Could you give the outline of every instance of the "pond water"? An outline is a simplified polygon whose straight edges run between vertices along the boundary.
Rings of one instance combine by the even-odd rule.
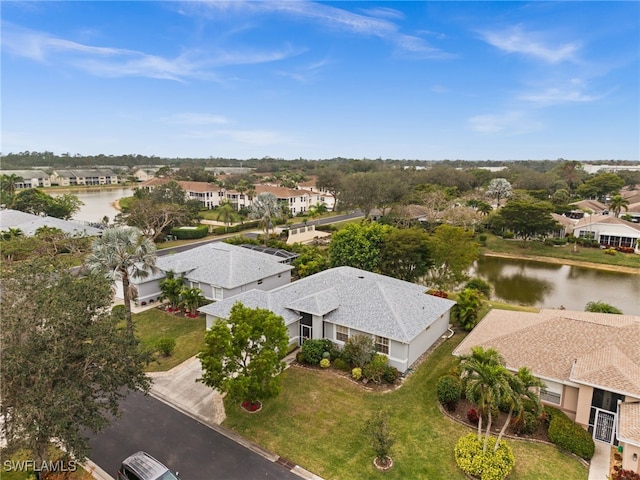
[[[474,265],[469,273],[473,277],[479,277],[490,283],[494,290],[491,298],[507,303],[544,308],[558,308],[562,306],[568,309],[583,311],[589,301],[602,301],[618,308],[626,314],[640,315],[640,275],[526,260],[491,257],[482,257]]]
[[[108,216],[111,223],[115,216],[119,212],[112,204],[121,198],[133,196],[133,188],[124,188],[102,189],[74,190],[70,192],[79,198],[84,204],[72,219],[76,220],[90,222],[100,222],[104,216]],[[60,195],[60,193],[52,193],[52,196]]]

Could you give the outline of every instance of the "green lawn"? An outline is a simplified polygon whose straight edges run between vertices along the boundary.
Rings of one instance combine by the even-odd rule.
[[[165,337],[176,339],[176,347],[171,357],[161,357],[147,367],[147,371],[166,371],[176,366],[195,355],[204,346],[205,320],[203,316],[194,319],[181,317],[167,313],[155,308],[133,315],[136,333],[141,340],[142,347],[153,348],[158,340]]]
[[[437,379],[452,368],[454,361],[451,352],[464,336],[457,334],[441,346],[409,377],[401,388],[389,393],[370,392],[331,372],[292,367],[283,373],[283,391],[279,397],[266,402],[261,412],[256,415],[245,414],[237,405],[226,402],[227,419],[224,425],[268,449],[327,479],[363,479],[380,478],[397,479],[464,480],[464,476],[455,465],[453,447],[458,438],[469,431],[466,427],[452,421],[443,415],[438,408],[435,393]],[[509,441],[516,458],[516,468],[509,478],[513,480],[587,479],[587,470],[580,462],[565,455],[552,446],[519,441]],[[392,450],[394,469],[385,473],[377,472],[372,463],[373,455],[362,429],[365,420],[375,411],[381,409],[390,410],[392,431],[397,440]]]
[[[605,254],[603,250],[598,248],[584,248],[579,246],[577,254],[572,252],[573,246],[571,243],[564,246],[546,246],[543,242],[535,241],[531,241],[527,242],[527,247],[523,249],[523,242],[520,240],[506,240],[491,234],[487,234],[487,244],[483,251],[512,254],[522,256],[540,256],[572,260],[574,261],[595,263],[636,268],[640,268],[640,255],[636,254],[624,254],[619,252],[614,255]]]

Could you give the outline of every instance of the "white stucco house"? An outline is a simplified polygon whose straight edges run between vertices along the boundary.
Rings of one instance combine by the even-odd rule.
[[[167,271],[173,271],[176,276],[183,276],[185,285],[191,287],[199,288],[207,300],[223,300],[250,290],[269,290],[290,283],[292,266],[286,264],[286,259],[269,254],[221,242],[207,244],[181,252],[157,257],[158,272],[143,279],[130,279],[137,291],[137,304],[144,304],[156,301],[161,297],[160,283],[165,277]],[[116,282],[116,298],[123,298],[122,283]]]
[[[228,319],[233,304],[240,302],[249,308],[265,308],[283,317],[288,330],[291,343],[300,344],[306,339],[330,339],[340,347],[351,337],[357,335],[369,335],[374,338],[377,350],[388,357],[390,365],[404,372],[437,340],[448,330],[450,318],[450,313],[455,302],[426,294],[425,287],[393,278],[350,267],[338,267],[321,272],[269,291],[252,290],[222,301],[201,307],[200,311],[206,314],[206,324],[209,329],[217,319]]]
[[[537,313],[500,310],[493,309],[486,315],[452,353],[458,356],[470,353],[472,347],[495,348],[504,358],[508,369],[515,372],[522,366],[530,368],[533,374],[545,382],[547,388],[539,394],[542,402],[562,410],[573,420],[591,432],[595,441],[621,446],[624,468],[640,473],[640,316],[621,315],[561,310],[544,309]]]
[[[598,241],[601,245],[609,247],[627,247],[634,248],[637,253],[639,251],[640,231],[640,225],[636,223],[627,221],[613,216],[605,215],[591,215],[581,219],[574,225],[573,236],[581,238],[586,238]]]

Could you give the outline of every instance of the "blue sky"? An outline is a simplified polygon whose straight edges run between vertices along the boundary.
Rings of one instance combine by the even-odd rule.
[[[0,4],[2,19],[2,153],[48,150],[58,154],[140,154],[164,157],[293,158],[320,159],[337,157],[445,160],[573,159],[577,160],[640,159],[640,2],[364,2],[240,1],[182,2],[56,2],[4,1]]]

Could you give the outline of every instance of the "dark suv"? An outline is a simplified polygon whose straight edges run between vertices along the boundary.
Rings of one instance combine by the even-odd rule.
[[[167,467],[150,455],[142,451],[133,454],[124,460],[117,474],[117,480],[178,480],[177,473],[172,473]]]

